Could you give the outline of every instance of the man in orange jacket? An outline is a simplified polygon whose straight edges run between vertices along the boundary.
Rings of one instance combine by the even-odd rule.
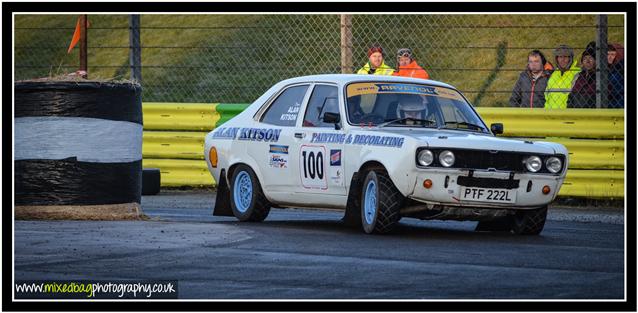
[[[397,56],[398,70],[392,74],[395,76],[399,76],[419,78],[425,79],[429,79],[429,74],[422,68],[417,64],[415,60],[411,50],[407,48],[402,48],[398,50]]]

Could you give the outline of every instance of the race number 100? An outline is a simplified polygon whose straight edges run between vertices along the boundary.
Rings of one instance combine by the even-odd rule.
[[[327,181],[324,174],[325,159],[326,151],[324,146],[301,146],[300,168],[302,184],[305,188],[310,188],[327,189]]]

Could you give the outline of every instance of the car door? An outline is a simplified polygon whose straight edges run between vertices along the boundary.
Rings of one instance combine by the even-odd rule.
[[[310,84],[297,84],[287,86],[275,97],[261,116],[259,120],[257,129],[262,129],[266,131],[273,129],[278,133],[278,138],[274,140],[257,140],[249,142],[246,151],[259,165],[263,176],[262,187],[267,193],[277,198],[290,192],[297,183],[297,169],[294,165],[298,164],[294,138],[294,133],[300,111],[309,94]]]
[[[346,194],[344,178],[344,147],[345,133],[342,129],[335,129],[335,123],[325,123],[323,119],[327,112],[341,116],[338,94],[339,90],[336,85],[328,84],[314,84],[303,114],[303,120],[298,122],[299,126],[295,132],[295,139],[299,146],[297,167],[299,172],[295,188],[296,192],[332,195],[342,195]]]

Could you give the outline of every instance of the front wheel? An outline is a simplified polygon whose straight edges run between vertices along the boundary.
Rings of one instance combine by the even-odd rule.
[[[546,220],[548,205],[538,209],[530,210],[520,210],[515,213],[511,218],[511,229],[513,233],[520,235],[536,235],[540,234],[544,227]]]
[[[400,218],[400,209],[404,202],[404,198],[395,186],[384,169],[376,168],[369,171],[365,178],[362,186],[361,201],[361,219],[363,228],[366,233],[385,233],[389,232],[396,227]]]
[[[259,182],[255,174],[250,167],[242,164],[237,167],[233,172],[230,185],[231,207],[233,215],[241,221],[253,221],[257,222],[262,221],[268,216],[270,209],[270,205],[264,195]]]

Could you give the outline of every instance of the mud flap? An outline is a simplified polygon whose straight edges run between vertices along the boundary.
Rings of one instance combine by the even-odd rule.
[[[361,207],[360,203],[361,191],[361,185],[359,181],[359,176],[357,171],[353,175],[350,185],[348,195],[347,204],[344,217],[343,216],[342,221],[346,226],[355,227],[361,227]]]
[[[217,192],[214,209],[213,210],[213,216],[234,216],[230,204],[230,191],[228,187],[225,170],[222,169],[220,175],[220,180],[218,183]]]

